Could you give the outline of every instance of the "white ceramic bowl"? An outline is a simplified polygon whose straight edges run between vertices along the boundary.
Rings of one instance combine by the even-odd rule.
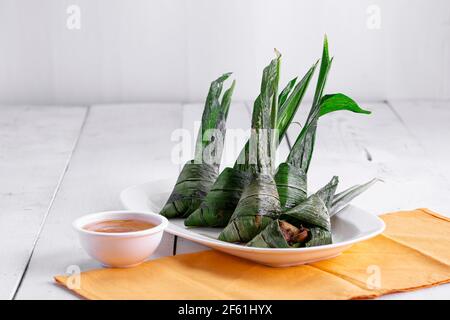
[[[86,215],[79,218],[73,222],[73,226],[79,235],[80,241],[82,246],[92,258],[97,260],[107,267],[116,267],[123,268],[136,266],[146,260],[156,249],[160,243],[164,230],[168,225],[168,220],[161,215],[149,212],[123,211],[110,211]],[[136,219],[146,221],[155,225],[155,227],[141,231],[120,233],[103,233],[86,230],[82,228],[91,223],[114,219]]]

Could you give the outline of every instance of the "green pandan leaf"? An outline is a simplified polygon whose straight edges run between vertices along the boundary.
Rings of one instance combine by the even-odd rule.
[[[278,114],[277,127],[280,141],[286,132],[296,113],[300,105],[308,87],[317,65],[317,61],[308,71],[304,76],[295,86],[291,91],[284,103],[279,105],[279,110]]]
[[[281,106],[282,106],[284,102],[285,102],[293,88],[294,87],[297,80],[297,77],[295,77],[295,78],[288,82],[288,83],[284,89],[283,89],[279,95],[278,100],[278,105]]]
[[[359,113],[370,114],[370,111],[364,110],[359,107],[354,100],[341,93],[322,96],[328,75],[333,59],[329,57],[327,37],[325,37],[319,75],[313,102],[309,115],[302,129],[293,146],[286,162],[303,170],[307,174],[312,157],[315,142],[317,123],[320,116],[336,111],[347,110]]]
[[[321,116],[331,112],[343,110],[347,110],[352,112],[364,114],[371,114],[371,111],[365,110],[360,107],[354,100],[347,96],[341,93],[337,93],[335,94],[329,94],[322,97],[320,105],[320,112],[319,116]]]
[[[330,216],[332,216],[342,209],[347,205],[355,198],[364,192],[377,182],[383,180],[377,179],[379,178],[375,178],[363,184],[353,186],[333,196],[332,205],[330,211]]]
[[[310,247],[324,245],[331,244],[332,242],[332,236],[331,232],[322,228],[318,227],[314,228],[311,228],[310,231],[311,239],[307,242],[305,243],[305,247]]]

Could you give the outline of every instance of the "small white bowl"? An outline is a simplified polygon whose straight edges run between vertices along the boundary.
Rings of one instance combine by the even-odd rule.
[[[73,226],[78,233],[82,247],[84,248],[91,257],[97,260],[107,267],[126,268],[138,265],[151,256],[158,246],[160,244],[164,230],[168,225],[168,220],[161,215],[149,212],[123,211],[108,211],[83,216],[77,219],[73,222]],[[84,230],[85,226],[95,222],[115,219],[136,219],[146,221],[155,225],[155,227],[135,232],[115,233],[106,233]]]

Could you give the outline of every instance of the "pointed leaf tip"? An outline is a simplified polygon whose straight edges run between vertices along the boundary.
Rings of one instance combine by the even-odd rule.
[[[277,58],[278,59],[282,56],[280,52],[275,48],[274,47],[274,51]]]

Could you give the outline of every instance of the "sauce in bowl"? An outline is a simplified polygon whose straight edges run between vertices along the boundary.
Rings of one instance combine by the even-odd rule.
[[[107,220],[99,221],[88,224],[83,227],[84,230],[102,233],[123,233],[140,231],[152,228],[156,226],[156,225],[149,222],[142,220],[131,219],[127,220]]]

